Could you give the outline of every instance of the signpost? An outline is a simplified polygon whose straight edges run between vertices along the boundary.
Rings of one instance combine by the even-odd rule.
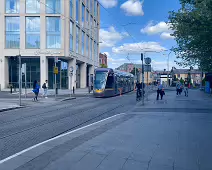
[[[144,64],[143,63],[144,57],[143,53],[141,53],[142,67],[142,105],[144,105]]]
[[[22,74],[24,74],[25,80],[25,98],[27,98],[27,88],[26,75],[26,63],[22,64]]]
[[[151,64],[151,58],[147,57],[146,59],[145,57],[145,62],[147,69],[147,101],[148,99],[149,85],[148,78],[148,74],[150,70],[151,73],[151,67],[150,62]]]
[[[20,54],[15,57],[18,57],[19,71],[19,106],[21,106],[21,90],[22,82],[22,78],[21,65],[21,55]]]
[[[71,66],[69,71],[70,81],[70,91],[71,89],[70,94],[70,98],[71,96],[72,91],[71,93],[72,90],[72,78],[74,69],[73,66]]]
[[[58,68],[57,65],[58,61],[58,57],[55,57],[54,60],[55,66],[54,67],[55,81],[55,100],[57,96],[57,84],[56,80],[58,72]]]

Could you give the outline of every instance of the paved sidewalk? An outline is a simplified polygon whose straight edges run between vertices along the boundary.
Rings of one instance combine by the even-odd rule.
[[[211,131],[212,127],[212,113],[211,98],[197,90],[189,91],[189,97],[180,96],[176,96],[174,91],[167,92],[163,101],[155,101],[155,94],[149,95],[149,101],[142,107],[140,102],[130,112],[117,115],[86,127],[64,134],[30,148],[7,159],[0,161],[0,169],[3,170],[57,170],[212,170],[212,164],[211,160],[212,154],[212,135]]]
[[[74,97],[64,97],[63,95],[63,97],[51,98],[44,98],[42,97],[38,98],[38,101],[35,101],[31,98],[22,98],[21,101],[21,106],[19,106],[19,99],[17,98],[4,99],[0,98],[0,112],[4,112],[5,111],[17,109],[25,107],[35,106],[39,107],[51,105],[56,104],[59,102],[70,100],[77,99]]]
[[[27,89],[27,98],[25,98],[25,94],[23,92],[22,97],[22,107],[27,106],[36,106],[48,105],[60,102],[60,101],[71,100],[76,98],[77,97],[81,97],[92,96],[93,93],[92,92],[88,93],[88,89],[86,88],[82,89],[76,89],[75,94],[71,94],[71,98],[70,95],[70,90],[59,90],[58,93],[56,100],[55,99],[55,91],[53,90],[48,90],[48,97],[47,99],[42,97],[42,89],[40,92],[38,98],[39,102],[35,102],[32,100],[34,96],[34,94],[31,89]],[[6,90],[10,90],[8,89],[4,90],[6,91],[0,92],[0,112],[21,108],[19,105],[19,94],[18,92],[11,94]]]

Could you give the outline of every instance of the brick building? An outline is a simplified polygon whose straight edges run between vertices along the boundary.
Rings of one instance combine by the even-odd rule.
[[[100,66],[104,65],[107,66],[107,56],[104,52],[104,54],[100,53],[99,56],[99,62]]]

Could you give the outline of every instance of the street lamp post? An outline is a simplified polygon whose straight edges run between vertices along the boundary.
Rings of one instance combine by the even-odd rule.
[[[168,88],[170,85],[169,79],[170,81],[169,76],[169,59],[171,52],[168,54],[167,66],[168,66],[167,79]]]
[[[143,63],[144,57],[143,53],[141,53],[142,67],[142,105],[144,105],[144,64]]]

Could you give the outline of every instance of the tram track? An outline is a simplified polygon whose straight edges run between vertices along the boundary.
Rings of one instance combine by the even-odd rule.
[[[122,97],[103,98],[105,99],[94,98],[90,98],[82,101],[83,104],[80,105],[80,100],[74,104],[69,109],[69,105],[65,110],[64,107],[66,105],[61,105],[62,108],[58,111],[54,107],[55,111],[50,112],[50,110],[47,114],[45,110],[42,111],[46,113],[40,113],[40,108],[38,112],[34,110],[33,117],[24,117],[4,123],[4,125],[0,124],[0,160],[23,150],[31,146],[59,135],[64,133],[75,129],[95,122],[114,115],[125,112],[130,109],[135,105],[135,101],[131,99],[134,98],[134,95],[126,95]]]
[[[20,118],[19,118],[9,121],[1,122],[0,120],[1,125],[0,123],[0,129],[1,127],[1,126],[17,122],[18,121],[30,118],[35,118],[46,114],[52,112],[59,111],[70,108],[71,107],[75,105],[81,104],[80,100],[78,103],[70,104],[66,103],[61,105],[63,106],[62,107],[55,109],[53,109],[46,111],[38,113],[37,112],[44,110],[45,110],[45,108],[49,108],[49,106],[44,108],[40,108],[41,109],[37,110],[36,114],[24,116]],[[30,110],[23,110],[21,111],[26,112],[30,112]],[[93,103],[93,101],[89,102],[87,104]],[[55,106],[56,105],[52,105],[51,108]],[[95,106],[90,106],[90,108],[92,108]],[[34,107],[32,110],[31,108],[31,111],[33,111]],[[84,109],[81,109],[80,111],[78,110],[80,112],[82,110]],[[79,108],[77,108],[73,110],[75,110]]]

